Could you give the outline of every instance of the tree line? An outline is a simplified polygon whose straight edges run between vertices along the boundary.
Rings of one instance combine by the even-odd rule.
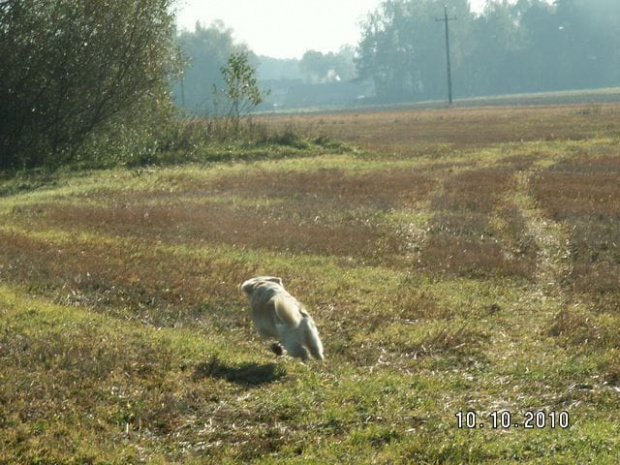
[[[183,31],[178,34],[177,43],[185,60],[185,69],[182,77],[173,83],[173,96],[176,103],[191,114],[206,117],[219,117],[228,113],[229,109],[227,100],[221,91],[226,84],[221,71],[230,56],[241,53],[248,54],[248,63],[256,72],[256,78],[261,81],[265,92],[265,104],[259,108],[263,110],[272,109],[274,103],[278,101],[279,90],[288,90],[291,85],[296,86],[350,81],[358,76],[354,59],[356,49],[352,46],[344,46],[337,52],[324,53],[309,49],[301,59],[278,59],[254,54],[245,44],[235,42],[232,29],[228,27],[219,19],[207,26],[197,21],[192,31]],[[268,89],[274,91],[271,99],[267,94]]]
[[[488,0],[482,15],[473,13],[467,0],[385,0],[363,23],[357,61],[359,76],[373,80],[378,99],[390,101],[439,99],[446,94],[446,81],[444,24],[436,20],[442,18],[445,4],[451,17],[456,18],[449,23],[454,92],[461,96],[473,96],[616,86],[620,85],[620,2],[616,0],[556,0],[551,4],[543,0],[520,0],[513,2],[502,0]]]
[[[610,87],[620,86],[620,0],[600,0],[488,0],[483,12],[472,12],[469,0],[385,0],[361,23],[361,41],[355,46],[345,46],[339,52],[325,53],[309,50],[301,59],[285,60],[255,56],[243,45],[233,43],[232,30],[217,22],[207,28],[197,23],[195,31],[180,34],[181,47],[190,59],[182,93],[179,85],[175,85],[175,100],[184,102],[189,111],[200,114],[217,114],[218,99],[208,87],[221,84],[217,70],[227,55],[241,49],[249,51],[259,76],[273,91],[267,103],[275,103],[286,92],[289,105],[308,104],[308,99],[318,101],[323,91],[328,102],[330,96],[343,95],[358,90],[351,83],[372,82],[374,90],[371,100],[379,102],[419,101],[444,99],[446,95],[446,59],[444,25],[441,21],[446,5],[450,18],[450,46],[454,94],[459,97]]]
[[[360,43],[331,54],[309,51],[299,60],[279,60],[255,56],[246,46],[233,42],[232,31],[219,22],[207,28],[198,23],[194,31],[177,32],[172,8],[174,0],[0,0],[0,170],[98,160],[148,160],[150,155],[170,145],[161,136],[173,128],[176,112],[174,102],[201,116],[215,116],[223,111],[238,118],[240,113],[259,104],[267,94],[260,91],[256,77],[270,75],[271,81],[299,82],[318,91],[300,92],[297,83],[298,96],[310,105],[319,100],[320,92],[355,99],[358,91],[351,83],[372,82],[377,101],[418,101],[444,98],[446,85],[444,32],[441,17],[445,3],[454,21],[450,21],[451,49],[454,90],[457,97],[616,86],[620,85],[620,0],[556,0],[551,4],[543,0],[488,0],[482,14],[472,13],[468,0],[385,0],[362,22]],[[289,84],[273,91],[271,99],[293,88]]]

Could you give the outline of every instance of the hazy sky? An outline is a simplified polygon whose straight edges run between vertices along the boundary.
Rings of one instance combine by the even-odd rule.
[[[178,0],[178,22],[181,29],[193,30],[197,20],[207,27],[215,20],[220,19],[229,27],[233,29],[235,41],[246,43],[251,50],[258,54],[281,58],[300,58],[306,50],[313,49],[323,52],[336,51],[344,44],[356,45],[360,36],[359,22],[378,6],[381,0]],[[480,11],[486,0],[470,0],[473,11]]]

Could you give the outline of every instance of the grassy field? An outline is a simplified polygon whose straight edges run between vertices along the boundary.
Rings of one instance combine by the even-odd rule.
[[[0,464],[180,463],[333,464],[616,464],[620,462],[620,182],[620,105],[591,105],[550,107],[503,107],[265,117],[262,122],[279,129],[292,125],[313,140],[340,140],[344,142],[277,157],[163,168],[129,169],[4,179],[0,207]],[[285,356],[277,360],[252,330],[239,283],[261,273],[280,276],[289,290],[307,305],[318,325],[325,345],[326,362],[304,365]]]

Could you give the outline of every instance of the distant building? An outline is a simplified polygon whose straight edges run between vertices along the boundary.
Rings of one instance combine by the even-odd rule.
[[[349,106],[359,104],[361,100],[373,99],[375,95],[374,83],[370,80],[357,80],[312,84],[305,83],[300,79],[282,79],[276,80],[260,81],[261,88],[270,90],[270,94],[265,100],[267,106],[263,105],[261,109],[266,110],[270,107],[275,110],[332,106]]]

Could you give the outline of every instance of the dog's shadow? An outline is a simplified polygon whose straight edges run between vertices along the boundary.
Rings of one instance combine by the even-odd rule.
[[[275,364],[277,363],[260,364],[253,362],[248,362],[238,365],[229,364],[222,361],[217,355],[213,355],[207,362],[200,363],[195,367],[192,378],[195,382],[205,378],[225,379],[230,382],[249,387],[254,387],[275,382],[286,375],[286,371],[283,365]]]

